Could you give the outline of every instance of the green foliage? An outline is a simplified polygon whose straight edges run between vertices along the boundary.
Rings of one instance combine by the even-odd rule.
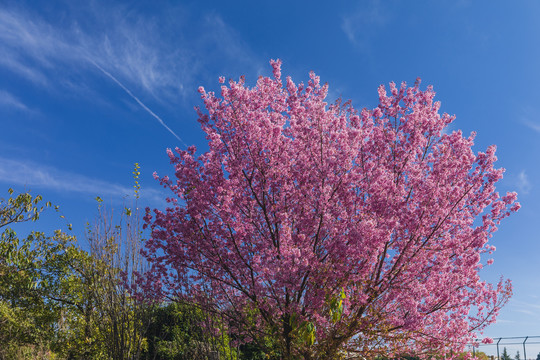
[[[238,359],[236,351],[229,346],[230,340],[224,326],[224,322],[210,316],[199,308],[190,305],[173,302],[155,309],[152,315],[152,321],[147,332],[148,347],[142,354],[144,359],[183,360],[189,360],[207,356],[211,353],[219,353],[221,359]],[[218,331],[211,334],[212,330]]]
[[[10,196],[7,200],[3,199],[0,199],[0,228],[2,228],[13,223],[17,223],[29,221],[34,221],[38,220],[41,213],[44,209],[51,206],[50,202],[45,203],[42,207],[37,205],[43,199],[40,195],[33,197],[28,193],[19,194],[15,197],[13,197],[14,190],[10,188],[8,192]]]
[[[503,350],[503,352],[500,358],[502,359],[500,360],[511,360],[511,358],[508,353],[506,347],[504,347]]]
[[[28,221],[36,221],[45,207],[51,207],[50,202],[40,207],[41,196],[33,197],[28,193],[0,200],[0,227],[5,227],[0,235],[0,319],[0,358],[49,358],[51,352],[65,347],[70,331],[63,320],[67,314],[74,310],[80,297],[81,286],[74,269],[88,256],[77,247],[75,238],[58,231],[51,238],[40,232],[33,232],[24,239],[20,239],[15,232],[6,225]],[[8,194],[13,195],[11,188]]]
[[[313,322],[306,320],[300,321],[298,314],[292,314],[289,318],[288,322],[291,329],[291,338],[299,343],[299,348],[311,348],[316,342],[316,328]],[[326,307],[331,319],[334,324],[338,323],[343,313],[343,301],[346,296],[344,289],[341,289],[338,295],[330,294],[326,295]]]
[[[124,206],[122,212],[115,212],[102,205],[103,200],[97,196],[98,206],[98,213],[97,218],[92,225],[88,224],[87,239],[93,260],[88,273],[91,284],[88,295],[94,302],[94,312],[99,321],[96,325],[103,337],[102,343],[108,357],[116,359],[127,359],[138,358],[147,345],[145,334],[154,305],[131,295],[126,286],[137,286],[135,279],[138,273],[144,273],[146,264],[140,252],[142,242],[141,217],[137,203],[139,185],[136,181],[135,200],[131,207]],[[136,164],[134,176],[137,181],[138,165]]]
[[[292,337],[297,340],[308,346],[312,346],[315,342],[315,335],[316,329],[312,322],[306,320],[302,321],[298,321],[298,315],[294,314],[289,317],[289,324],[291,328]]]
[[[473,352],[468,351],[464,351],[464,352],[459,353],[456,357],[457,360],[471,359],[484,360],[490,360],[491,358],[485,353],[481,351],[474,351],[474,359],[473,356]],[[443,356],[438,355],[434,357],[438,359],[442,359],[446,357]]]
[[[139,172],[140,167],[138,163],[135,163],[134,166],[134,171],[132,172],[134,180],[134,188],[135,198],[138,199],[139,199],[140,193],[140,186],[139,182],[140,170]]]
[[[140,320],[134,313],[133,301],[121,283],[120,268],[111,268],[114,264],[106,260],[114,257],[118,245],[113,238],[106,238],[100,252],[89,253],[78,246],[76,238],[57,230],[51,237],[39,232],[33,232],[22,240],[12,229],[6,227],[0,237],[0,359],[51,358],[55,356],[62,358],[121,359],[113,353],[112,348],[130,358],[134,358],[143,340],[140,330],[134,333],[134,323],[141,327]],[[40,195],[34,198],[27,194],[21,194],[0,203],[0,224],[4,225],[26,221],[36,221],[44,208],[37,205],[41,199]],[[128,349],[116,347],[119,338],[132,339],[135,334],[137,344]],[[105,299],[113,299],[117,301],[112,304]]]
[[[244,330],[244,334],[235,334],[231,336],[232,341],[240,343],[238,350],[238,355],[239,359],[272,360],[282,359],[281,348],[277,334],[281,329],[277,326],[271,327],[267,326],[263,328],[255,322],[256,314],[259,310],[249,306],[245,306],[243,310],[245,314],[242,316],[243,322],[237,324],[237,318],[230,316],[227,320],[229,326],[237,329],[239,328]],[[253,336],[254,332],[256,334],[266,334],[263,336]]]
[[[334,297],[330,297],[327,301],[329,309],[332,319],[333,322],[336,323],[340,320],[343,313],[343,300],[344,300],[346,296],[344,290],[345,289],[341,289],[339,295]]]
[[[127,291],[124,281],[133,284],[135,272],[144,272],[145,264],[139,253],[142,240],[139,209],[136,202],[123,210],[117,219],[107,212],[102,200],[98,195],[98,217],[87,233],[90,251],[80,249],[76,238],[58,230],[50,236],[36,231],[23,238],[7,225],[38,220],[42,212],[50,203],[40,206],[41,196],[32,197],[29,193],[16,195],[10,188],[8,200],[0,199],[0,319],[0,360],[10,359],[195,359],[198,355],[214,353],[227,360],[239,359],[238,351],[229,346],[230,340],[225,322],[212,316],[193,306],[175,303],[159,306],[136,299]],[[244,348],[245,359],[269,359],[260,347]],[[133,173],[135,181],[135,200],[139,197],[139,168],[137,164]]]

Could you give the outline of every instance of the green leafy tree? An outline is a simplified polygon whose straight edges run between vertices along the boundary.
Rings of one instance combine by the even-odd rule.
[[[78,246],[76,238],[60,231],[48,236],[41,232],[34,232],[22,239],[9,226],[17,223],[37,221],[45,208],[52,206],[49,202],[41,206],[42,196],[33,197],[28,193],[16,195],[10,188],[8,199],[0,199],[0,228],[4,229],[0,237],[0,359],[139,359],[148,346],[147,331],[155,303],[146,301],[142,293],[133,294],[131,290],[138,290],[135,281],[138,274],[145,271],[145,261],[140,255],[142,236],[139,211],[137,204],[140,188],[138,181],[139,168],[136,163],[133,175],[135,179],[135,199],[132,207],[125,207],[119,215],[107,212],[98,196],[98,213],[96,221],[88,227],[87,238],[91,251],[84,251]],[[231,352],[228,348],[221,353]]]
[[[57,230],[51,238],[40,232],[33,232],[21,240],[8,225],[29,221],[37,221],[44,208],[51,207],[50,202],[40,207],[41,196],[32,197],[29,193],[13,196],[14,191],[9,189],[9,199],[0,199],[0,227],[4,228],[0,240],[0,358],[48,358],[56,350],[69,348],[70,335],[74,327],[68,325],[67,319],[72,319],[77,312],[82,287],[76,273],[72,270],[87,258],[87,254],[76,246],[76,239]]]
[[[36,331],[44,328],[46,324],[38,323],[50,317],[50,313],[36,302],[32,294],[38,279],[35,269],[30,258],[31,252],[30,246],[31,236],[21,244],[15,232],[6,226],[17,223],[37,220],[43,208],[36,205],[42,200],[40,196],[32,197],[29,193],[13,196],[13,189],[8,190],[10,197],[6,200],[0,198],[0,227],[4,230],[0,236],[0,345],[0,358],[17,357],[24,356],[29,353],[47,352],[46,339],[40,335],[47,335],[46,331]],[[26,307],[35,316],[28,316],[23,312]]]
[[[520,360],[520,354],[518,350],[515,356],[515,360]]]
[[[501,356],[501,360],[511,360],[511,358],[508,353],[506,347],[504,347],[503,350],[503,352]]]
[[[186,303],[172,302],[154,309],[152,321],[148,330],[148,347],[143,354],[143,359],[184,360],[203,358],[217,358],[231,360],[239,358],[236,350],[230,347],[230,339],[223,319],[219,319],[204,311],[200,308]],[[245,357],[246,359],[260,359],[257,357]]]
[[[106,256],[114,256],[115,240],[109,239],[107,243],[109,247],[93,253],[86,252],[78,246],[76,238],[56,230],[52,237],[40,232],[33,232],[22,240],[8,225],[21,222],[38,220],[41,213],[50,203],[40,208],[41,196],[33,197],[27,193],[14,196],[10,189],[10,198],[0,202],[0,225],[5,228],[0,239],[0,359],[46,359],[51,358],[90,359],[122,359],[112,351],[122,352],[123,356],[136,357],[131,349],[115,347],[119,339],[131,339],[131,328],[126,328],[124,324],[132,324],[131,307],[132,300],[127,294],[121,298],[124,311],[121,318],[116,317],[113,324],[110,320],[115,314],[106,299],[118,300],[117,293],[128,294],[123,286],[119,268],[109,268],[118,264],[105,261]],[[143,337],[138,336],[139,344]]]

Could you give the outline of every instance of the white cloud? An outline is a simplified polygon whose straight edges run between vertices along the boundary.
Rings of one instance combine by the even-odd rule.
[[[527,120],[523,120],[523,124],[533,130],[540,133],[540,124]]]
[[[533,311],[525,309],[515,309],[514,311],[526,314],[527,315],[536,315],[537,313]]]
[[[528,310],[533,309],[540,310],[540,304],[536,303],[527,302],[519,300],[513,299],[512,299],[510,304],[514,307],[521,309],[525,309]],[[529,293],[528,297],[532,297],[531,296]],[[537,310],[536,313],[539,313]]]
[[[233,59],[238,63],[243,64],[249,64],[254,62],[253,55],[247,45],[242,39],[241,37],[234,29],[227,25],[219,14],[213,13],[205,16],[202,26],[205,30],[201,35],[200,41],[204,43],[208,47],[217,49],[220,53],[225,55],[226,58]]]
[[[155,61],[158,57],[159,46],[152,46],[139,40],[145,27],[138,30],[121,23],[116,12],[110,13],[111,23],[116,25],[110,30],[110,36],[93,36],[83,31],[75,24],[67,31],[52,26],[39,18],[32,18],[27,14],[0,10],[0,51],[6,55],[0,64],[19,74],[38,85],[45,86],[62,84],[61,80],[47,81],[48,74],[53,70],[62,68],[62,73],[68,69],[75,71],[86,68],[89,63],[94,65],[123,89],[146,111],[155,118],[170,132],[177,138],[179,137],[166,125],[164,121],[145,105],[115,77],[102,68],[106,67],[115,71],[132,84],[159,98],[158,93],[166,96],[168,88],[172,87],[171,82],[180,81],[171,70],[158,68]],[[79,90],[86,90],[86,85],[82,85]],[[166,60],[163,65],[168,65]],[[129,32],[132,36],[127,36]]]
[[[153,117],[174,136],[187,148],[187,145],[176,133],[167,126],[163,120],[150,109],[137,97],[117,79],[112,75],[98,65],[94,63],[95,66],[102,72],[111,79],[119,86],[133,99],[147,112]]]
[[[40,14],[0,8],[0,51],[3,55],[0,59],[0,65],[40,85],[50,83],[48,72],[55,69],[59,74],[71,71],[86,71],[95,63],[129,86],[133,86],[158,100],[176,100],[187,91],[196,92],[196,79],[207,70],[207,64],[214,61],[244,66],[250,71],[259,67],[254,55],[235,30],[228,25],[217,13],[208,14],[200,19],[190,19],[183,13],[189,13],[178,7],[167,9],[168,13],[160,17],[160,22],[148,15],[139,15],[124,6],[114,6],[94,3],[69,13],[73,22],[62,25],[48,23]]]
[[[343,17],[341,27],[350,42],[360,48],[367,51],[369,47],[369,41],[378,30],[389,22],[390,13],[387,8],[386,10],[380,1],[358,2],[359,8],[355,11],[349,13]]]
[[[195,94],[201,77],[206,77],[209,68],[222,66],[226,63],[234,67],[242,67],[250,73],[259,68],[254,56],[238,34],[216,13],[195,20],[187,18],[181,8],[168,9],[170,13],[160,17],[160,22],[148,15],[140,15],[124,6],[111,6],[94,2],[71,11],[62,24],[52,24],[43,16],[35,12],[0,8],[0,66],[5,68],[38,86],[46,87],[48,92],[73,94],[77,92],[98,103],[101,99],[95,97],[96,91],[88,86],[91,82],[81,81],[79,85],[70,80],[72,74],[101,76],[122,88],[147,112],[159,121],[161,125],[178,138],[171,128],[145,104],[151,99],[163,105],[173,106],[184,99],[187,94]]]
[[[23,103],[16,97],[10,93],[4,90],[0,90],[0,107],[5,107],[15,109],[21,111],[27,112],[31,112],[31,110]]]
[[[540,305],[538,304],[520,300],[516,299],[511,299],[507,306],[505,307],[505,311],[512,314],[516,316],[523,316],[520,314],[525,314],[528,320],[540,319]]]
[[[48,81],[47,77],[43,74],[41,70],[26,64],[23,61],[15,52],[8,49],[0,43],[0,48],[4,54],[0,58],[0,66],[4,67],[8,69],[12,72],[30,81],[35,84],[42,86],[48,85]],[[0,20],[0,30],[2,27],[1,18]]]
[[[0,48],[4,55],[0,63],[11,70],[43,85],[51,70],[73,71],[88,64],[88,59],[116,73],[132,85],[137,85],[155,96],[162,95],[172,87],[177,88],[182,76],[176,70],[186,64],[166,55],[168,50],[160,43],[158,34],[152,33],[152,26],[145,24],[130,24],[125,21],[118,10],[100,12],[98,19],[97,14],[84,14],[96,21],[94,32],[83,30],[76,21],[66,28],[52,26],[43,19],[33,14],[0,9]],[[178,62],[177,66],[172,66],[171,62]]]
[[[74,173],[65,171],[48,166],[41,165],[33,162],[9,159],[0,157],[0,182],[6,183],[10,186],[19,185],[29,188],[34,188],[51,190],[63,192],[78,193],[88,195],[92,200],[95,196],[108,197],[119,201],[126,197],[134,194],[133,188],[120,185]],[[161,207],[164,203],[165,196],[163,191],[150,188],[143,188],[141,191],[141,200],[152,205]]]
[[[532,186],[526,173],[524,169],[518,174],[516,184],[519,192],[523,194],[527,194],[531,191]]]

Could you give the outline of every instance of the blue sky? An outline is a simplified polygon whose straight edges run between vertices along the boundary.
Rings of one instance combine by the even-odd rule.
[[[218,88],[217,77],[237,78],[243,74],[251,85],[259,75],[270,75],[269,59],[283,59],[283,73],[303,82],[311,69],[330,85],[330,97],[351,99],[357,108],[377,106],[377,86],[391,81],[412,83],[421,76],[423,85],[433,84],[443,111],[458,116],[451,128],[477,132],[475,151],[481,151],[491,144],[498,145],[499,166],[508,169],[498,191],[517,190],[523,209],[503,223],[492,242],[497,248],[494,264],[483,272],[483,278],[494,282],[502,275],[513,280],[515,296],[501,313],[498,323],[487,329],[486,336],[540,335],[540,300],[538,223],[540,206],[539,180],[540,130],[540,3],[533,1],[322,1],[298,2],[290,1],[258,2],[254,1],[106,2],[1,1],[0,10],[0,184],[4,197],[9,186],[23,192],[27,188],[60,206],[77,234],[83,234],[85,222],[93,219],[96,213],[95,197],[99,195],[112,205],[120,208],[125,195],[132,193],[132,169],[135,162],[141,163],[142,204],[160,207],[166,194],[152,178],[152,173],[172,174],[165,149],[195,144],[204,151],[206,145],[193,107],[202,105],[196,88],[201,85],[210,90]],[[63,225],[53,214],[46,216],[40,228],[56,228]],[[529,358],[540,351],[530,347]]]

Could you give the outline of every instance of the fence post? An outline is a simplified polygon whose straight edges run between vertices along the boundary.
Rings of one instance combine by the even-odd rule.
[[[497,345],[497,360],[500,360],[499,348],[499,344],[502,338],[499,338],[496,345]]]
[[[524,360],[527,360],[526,353],[526,349],[525,342],[527,341],[528,337],[529,336],[527,336],[524,341],[523,344],[524,356]]]

